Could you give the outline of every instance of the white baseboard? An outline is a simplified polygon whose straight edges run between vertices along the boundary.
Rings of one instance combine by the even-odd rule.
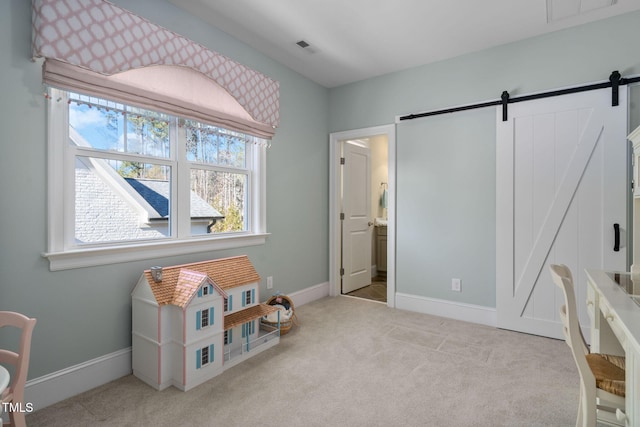
[[[437,299],[401,293],[396,293],[396,308],[411,311],[475,323],[482,324],[493,327],[497,327],[497,313],[495,308]]]
[[[32,403],[35,411],[57,403],[61,401],[132,373],[132,349],[129,347],[37,378],[27,381],[25,388],[25,398],[26,402]],[[295,306],[300,306],[329,295],[329,283],[325,282],[287,295],[293,300]]]
[[[132,372],[131,353],[131,347],[129,347],[43,376],[26,382],[25,389],[25,401],[32,403],[35,411],[51,405],[68,398],[119,378],[128,375]]]
[[[325,282],[293,293],[288,295],[292,300],[295,307],[297,307],[325,297],[329,296],[329,292],[330,286],[329,282]]]

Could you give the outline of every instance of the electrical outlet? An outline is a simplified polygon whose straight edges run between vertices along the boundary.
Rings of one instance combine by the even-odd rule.
[[[273,287],[273,278],[274,277],[270,276],[268,277],[267,278],[267,289],[272,289]]]
[[[461,279],[455,278],[453,278],[451,284],[451,290],[454,291],[461,292]]]

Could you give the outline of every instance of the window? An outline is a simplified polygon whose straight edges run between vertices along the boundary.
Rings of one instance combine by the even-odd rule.
[[[213,344],[196,350],[196,368],[200,369],[200,368],[205,366],[214,361],[214,345]]]
[[[49,256],[52,270],[103,264],[112,262],[261,244],[265,241],[264,154],[263,139],[195,121],[98,98],[52,89],[49,107]],[[76,258],[68,262],[70,253]],[[141,250],[132,252],[131,247]]]
[[[203,328],[209,326],[209,310],[207,309],[201,311],[201,328]]]
[[[246,291],[245,300],[246,305],[250,305],[252,302],[252,298],[253,292],[252,290],[250,291]]]
[[[196,331],[201,329],[214,324],[214,307],[209,307],[211,308],[196,311]]]
[[[209,348],[207,347],[203,347],[201,350],[201,365],[203,366],[209,363]]]

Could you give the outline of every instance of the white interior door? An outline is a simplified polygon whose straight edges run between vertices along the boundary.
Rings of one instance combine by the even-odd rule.
[[[344,164],[342,165],[343,177],[342,211],[344,215],[342,238],[343,245],[342,249],[344,273],[342,277],[342,293],[347,293],[371,284],[372,219],[370,218],[371,206],[371,154],[369,148],[351,141],[346,141],[343,145],[343,152]]]
[[[611,89],[598,90],[519,103],[509,104],[509,120],[503,123],[501,108],[497,113],[496,205],[497,209],[496,302],[498,327],[555,338],[563,338],[558,308],[564,303],[562,293],[552,282],[548,268],[550,263],[567,264],[573,272],[581,324],[588,330],[585,268],[626,270],[626,238],[627,148],[626,133],[627,105],[626,92],[621,89],[619,106],[611,107]],[[614,224],[619,224],[623,234],[619,251],[614,251]]]

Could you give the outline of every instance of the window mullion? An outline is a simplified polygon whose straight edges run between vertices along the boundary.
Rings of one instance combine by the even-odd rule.
[[[187,238],[191,236],[191,216],[190,212],[191,208],[190,191],[190,166],[187,160],[186,149],[186,130],[184,126],[178,126],[174,124],[172,134],[175,150],[174,155],[177,160],[176,174],[176,178],[173,186],[174,194],[172,210],[174,220],[173,223],[176,227],[177,231],[174,235],[181,239]]]
[[[251,169],[248,181],[249,189],[248,194],[250,195],[248,215],[251,221],[251,230],[256,233],[261,233],[266,232],[267,228],[266,219],[266,203],[267,199],[266,188],[266,148],[255,144],[251,149],[251,154],[247,156],[250,160],[251,164],[247,166]]]

